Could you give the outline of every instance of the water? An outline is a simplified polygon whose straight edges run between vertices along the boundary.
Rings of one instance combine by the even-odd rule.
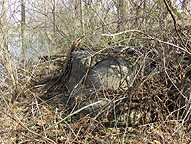
[[[27,66],[31,66],[40,59],[38,58],[40,57],[51,54],[49,52],[49,45],[45,42],[38,40],[36,36],[33,35],[29,35],[26,42],[27,46],[27,58],[28,56]],[[19,68],[23,69],[23,62],[22,64],[23,59],[22,48],[21,37],[15,36],[17,37],[9,37],[8,44],[8,49],[10,53],[10,56],[12,65],[13,73],[17,71],[14,71]],[[4,66],[0,62],[0,85],[3,85],[3,82],[7,80],[7,78],[6,78],[8,75],[7,71]],[[17,75],[16,72],[15,75]]]

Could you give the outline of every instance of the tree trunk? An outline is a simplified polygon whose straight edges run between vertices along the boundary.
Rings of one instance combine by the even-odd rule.
[[[21,0],[21,31],[22,43],[22,47],[23,61],[23,66],[25,67],[26,66],[27,58],[27,54],[26,41],[25,26],[26,28],[25,19],[25,8],[26,0]]]
[[[113,0],[114,3],[117,9],[118,22],[117,29],[118,33],[121,29],[122,26],[123,28],[124,14],[124,0],[120,0],[116,1],[118,0]]]
[[[56,9],[56,0],[53,0],[53,7],[52,11],[53,19],[53,30],[55,36],[56,30],[56,17],[55,13]]]
[[[6,14],[7,14],[6,11],[7,11],[6,8],[6,2],[7,4],[6,0],[2,0],[2,12],[3,10],[2,19],[2,25],[1,23],[2,30],[3,44],[3,49],[8,51],[8,26]]]
[[[81,23],[81,30],[83,36],[84,34],[84,26],[83,13],[83,0],[80,0],[80,9]]]

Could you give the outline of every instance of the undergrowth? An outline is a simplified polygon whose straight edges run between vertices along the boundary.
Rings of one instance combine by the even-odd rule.
[[[101,143],[150,143],[154,144],[171,143],[182,143],[189,144],[191,141],[191,121],[190,117],[191,113],[191,56],[190,25],[186,25],[190,20],[190,13],[187,14],[187,19],[178,20],[180,14],[166,5],[166,0],[164,2],[158,1],[148,4],[147,8],[140,7],[133,5],[130,13],[136,11],[133,16],[121,21],[111,23],[107,18],[101,19],[99,15],[93,7],[86,2],[87,8],[85,12],[91,14],[92,18],[89,25],[85,25],[85,37],[79,45],[77,51],[87,52],[90,56],[102,54],[109,56],[115,59],[122,58],[130,63],[134,71],[133,79],[127,82],[126,88],[110,89],[101,89],[87,88],[90,92],[85,98],[81,94],[68,92],[68,88],[64,81],[53,85],[62,72],[65,59],[65,55],[53,55],[45,57],[40,57],[38,61],[31,66],[25,67],[14,65],[14,61],[6,62],[12,58],[9,52],[8,57],[1,55],[1,63],[4,68],[1,73],[3,77],[1,80],[2,84],[0,93],[0,142],[3,143]],[[71,41],[81,35],[80,29],[73,34],[68,34],[60,43],[69,48],[68,44],[72,45]],[[101,106],[94,111],[87,113],[86,110],[97,105]],[[107,100],[106,104],[101,105],[103,95]],[[138,122],[131,124],[132,118],[136,119],[139,118]],[[82,107],[80,106],[84,101],[90,102],[86,105]],[[58,14],[59,19],[63,24],[64,19]],[[96,16],[100,21],[93,20],[93,16]],[[79,25],[68,30],[78,29]],[[58,31],[63,34],[61,30]],[[107,24],[103,21],[107,21]]]

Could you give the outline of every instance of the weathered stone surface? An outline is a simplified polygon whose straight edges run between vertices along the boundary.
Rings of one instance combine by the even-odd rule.
[[[128,126],[134,126],[140,124],[148,123],[152,121],[150,112],[146,113],[147,112],[140,108],[138,108],[135,106],[133,105],[139,105],[136,103],[132,103],[132,106],[129,112],[128,113],[128,109],[121,114],[119,113],[121,112],[116,112],[117,114],[118,115],[114,116],[114,112],[110,109],[115,109],[115,106],[111,100],[104,98],[104,96],[101,96],[101,98],[91,98],[81,102],[80,107],[81,108],[88,105],[96,102],[101,100],[102,102],[98,104],[96,104],[81,111],[84,115],[88,115],[88,116],[96,118],[98,117],[102,119],[103,117],[104,119],[106,114],[109,110],[110,112],[110,116],[106,118],[109,119],[110,119],[110,124],[115,124],[117,121],[118,125],[124,125],[124,126],[128,124]],[[115,118],[116,116],[116,120]]]
[[[111,58],[111,57],[106,59],[99,56],[97,57],[93,57],[90,65],[89,63],[90,59],[89,55],[85,54],[82,55],[76,56],[75,57],[72,63],[72,69],[69,82],[69,90],[72,91],[73,89],[87,73],[89,66],[91,66],[84,85],[89,86],[92,88],[100,89],[98,88],[105,89],[110,88],[114,89],[118,89],[119,87],[124,88],[128,86],[128,82],[132,79],[133,68],[131,67],[130,63],[125,60],[121,58]]]
[[[75,57],[72,62],[72,70],[70,75],[68,87],[69,87],[69,88],[70,93],[73,89],[80,81],[85,75],[88,69],[88,59],[85,59],[89,56],[88,55],[82,54],[81,55],[75,54],[75,56],[73,57]]]
[[[100,62],[91,69],[88,76],[89,76],[86,83],[92,87],[104,89],[110,88],[111,89],[118,89],[119,87],[123,88],[127,87],[128,82],[131,80],[132,68],[130,68],[130,64],[126,61],[122,59],[116,59],[118,60],[111,59],[107,59]]]
[[[81,108],[88,105],[96,102],[101,100],[101,102],[85,109],[82,111],[80,112],[86,115],[88,115],[92,117],[94,117],[100,112],[103,110],[104,106],[108,104],[108,100],[106,100],[106,99],[102,97],[103,98],[100,98],[88,99],[84,101],[80,104],[80,108]]]
[[[110,89],[114,90],[120,88],[121,88],[125,89],[132,80],[133,76],[133,69],[129,62],[125,60],[122,58],[114,58],[105,56],[105,57],[100,55],[93,57],[91,63],[89,63],[90,61],[90,55],[89,55],[85,53],[82,54],[78,53],[74,53],[74,58],[72,64],[72,70],[70,76],[69,83],[69,87],[70,93],[79,83],[79,87],[76,89],[75,93],[80,96],[83,100],[79,105],[79,108],[81,108],[88,105],[98,101],[102,99],[102,102],[98,104],[94,105],[83,110],[82,113],[89,116],[94,117],[97,115],[100,117],[103,113],[104,109],[110,108],[111,110],[114,106],[112,101],[111,103],[111,99],[107,99],[103,94],[99,94],[99,96],[96,96],[96,94],[92,94],[91,91],[93,88],[96,92],[99,89],[105,90],[106,89]],[[140,110],[135,109],[131,109],[128,117],[128,111],[124,112],[121,116],[117,117],[119,123],[123,125],[126,125],[127,120],[128,121],[128,125],[136,125],[141,122],[145,114],[139,109]],[[89,66],[91,66],[85,82],[80,83],[81,80],[86,77],[86,74],[88,70]],[[86,87],[92,88],[91,89],[86,89]],[[98,114],[101,113],[100,115]]]

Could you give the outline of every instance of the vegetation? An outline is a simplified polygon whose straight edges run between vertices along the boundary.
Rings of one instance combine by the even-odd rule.
[[[151,143],[155,144],[166,143],[191,143],[191,123],[191,19],[190,0],[183,0],[182,2],[169,0],[141,0],[137,1],[133,0],[94,0],[90,1],[86,0],[70,0],[66,1],[62,0],[43,1],[33,0],[10,1],[2,0],[0,5],[1,9],[0,26],[0,39],[1,43],[0,48],[0,80],[1,84],[0,89],[0,142],[3,143]],[[97,96],[102,95],[111,98],[105,108],[95,113],[98,115],[93,117],[89,114],[84,114],[82,111],[101,102],[99,101],[95,102],[80,108],[79,106],[82,100],[81,96],[68,93],[67,88],[62,82],[56,83],[63,70],[64,63],[67,52],[77,38],[84,36],[77,48],[91,53],[106,53],[108,49],[113,52],[117,50],[117,55],[122,55],[124,59],[130,62],[135,70],[135,76],[126,89],[120,89],[114,90],[108,89],[92,90],[91,96]],[[120,124],[119,119],[125,114],[130,118],[130,110],[135,108],[145,114],[141,122],[135,125],[129,125],[127,117],[126,123]],[[125,54],[129,49],[131,54]]]

